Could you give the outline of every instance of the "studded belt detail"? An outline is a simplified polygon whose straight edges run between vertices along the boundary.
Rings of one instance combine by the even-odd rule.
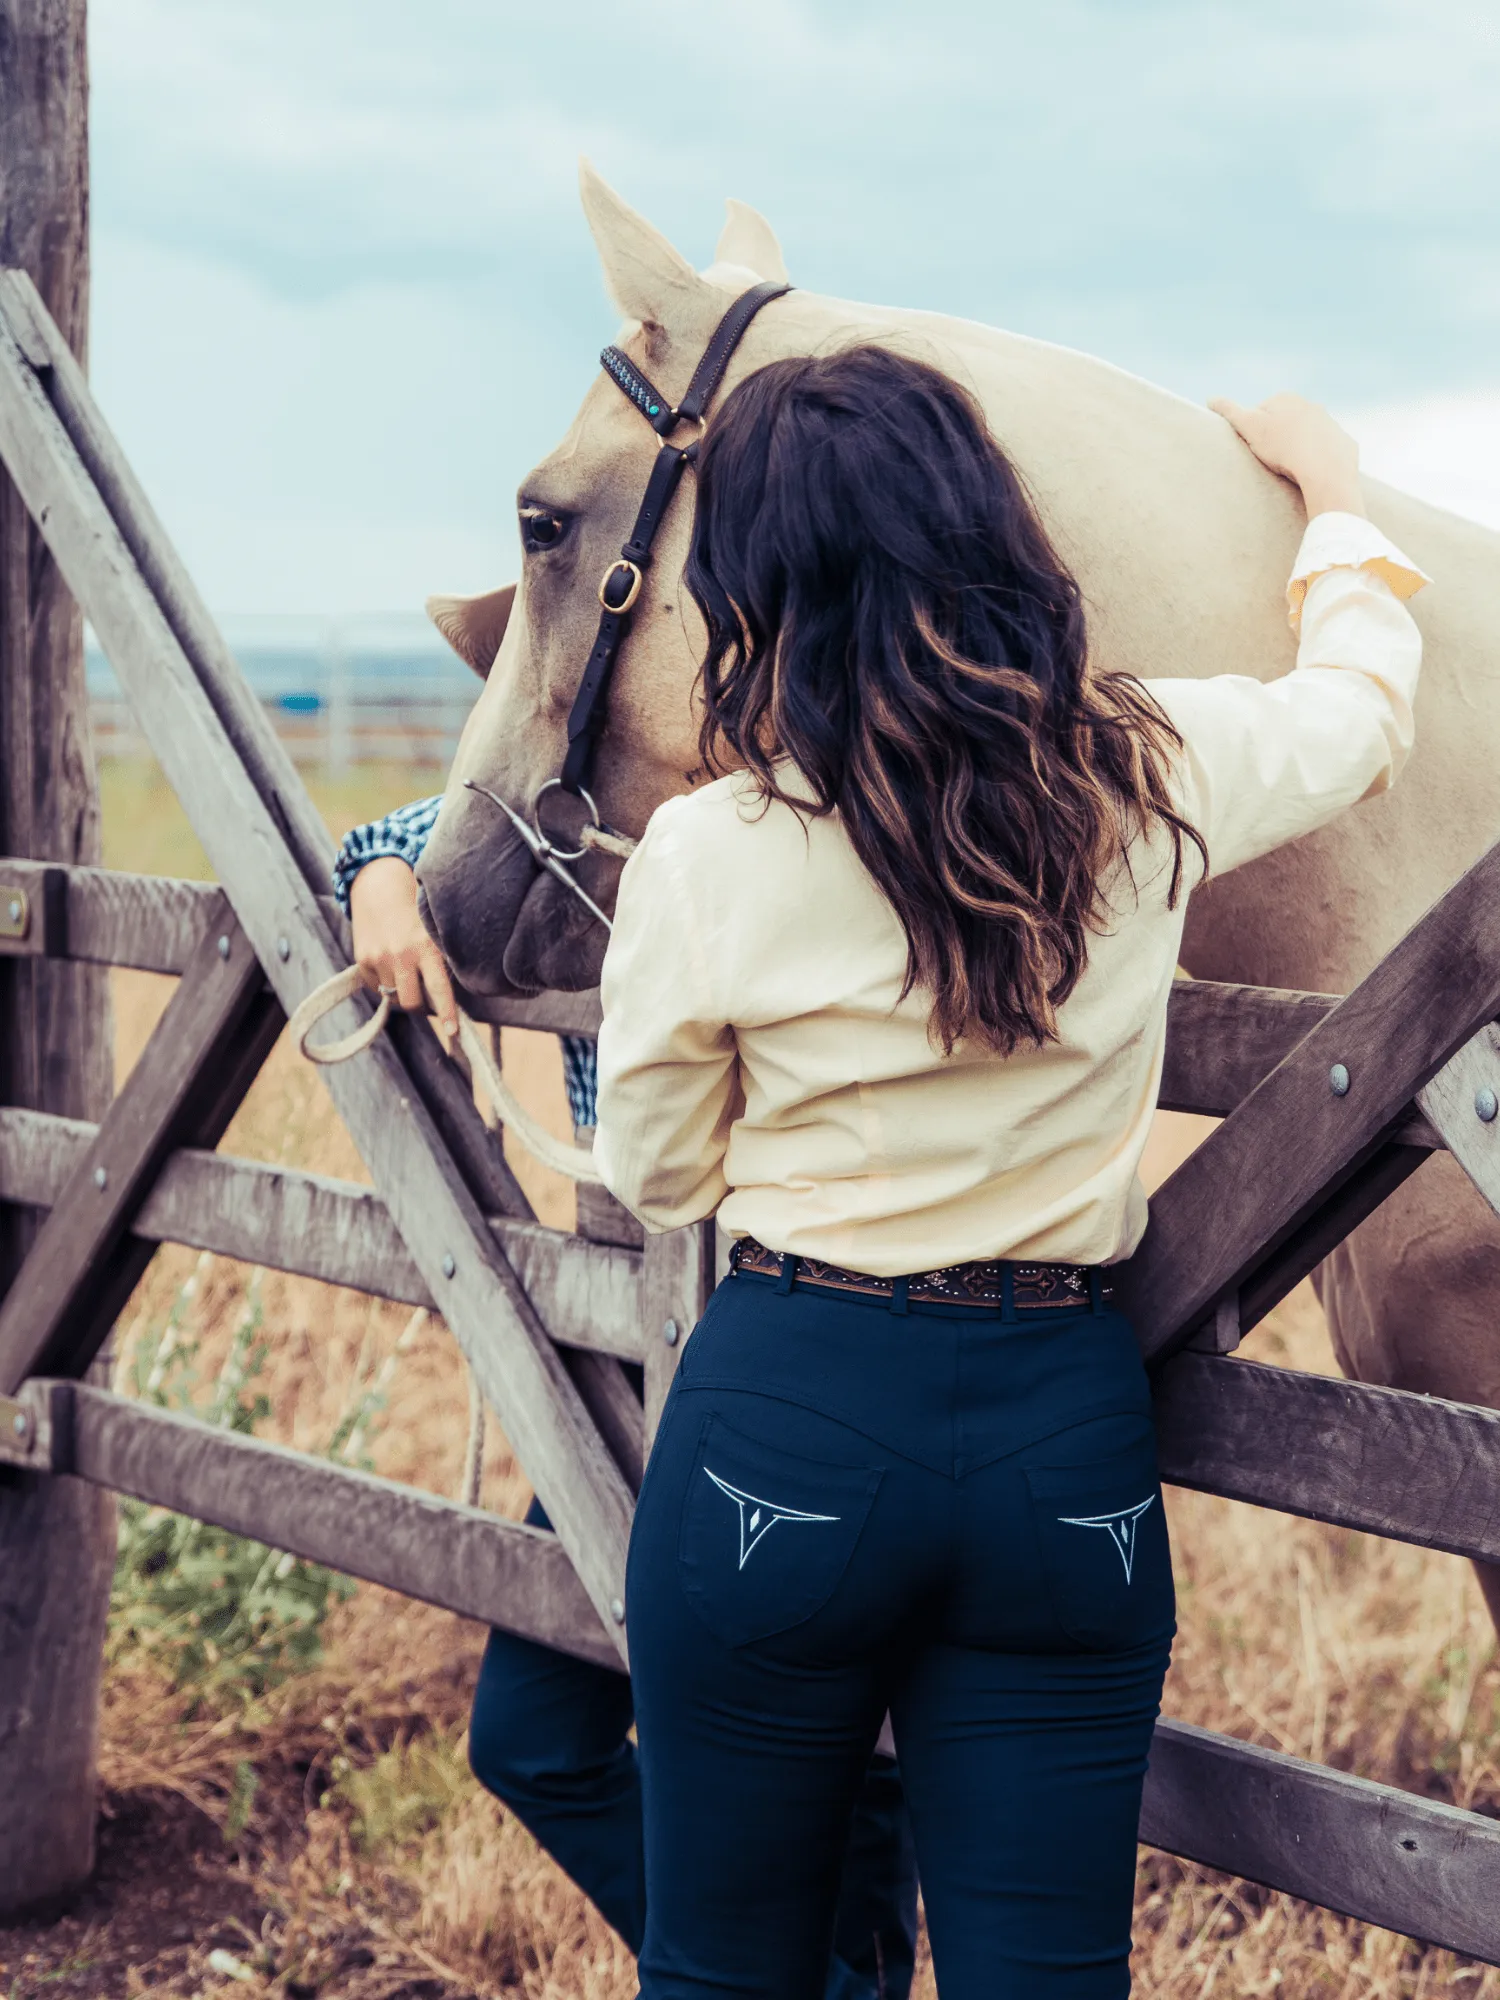
[[[911,1303],[1001,1306],[1004,1302],[1004,1273],[1010,1269],[1015,1310],[1077,1309],[1090,1303],[1090,1267],[1081,1265],[1020,1263],[1006,1264],[1005,1260],[981,1260],[909,1275],[907,1297]],[[852,1271],[810,1257],[796,1258],[796,1283],[890,1299],[900,1281]],[[730,1270],[780,1278],[783,1274],[783,1256],[748,1235],[732,1244]],[[1101,1298],[1111,1298],[1114,1286],[1104,1281],[1099,1288]]]

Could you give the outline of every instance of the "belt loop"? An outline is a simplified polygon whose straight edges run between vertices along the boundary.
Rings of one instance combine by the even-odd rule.
[[[781,1253],[781,1268],[777,1288],[778,1294],[790,1294],[797,1275],[799,1260],[795,1253]]]
[[[1103,1316],[1104,1310],[1101,1275],[1098,1267],[1091,1264],[1088,1268],[1088,1278],[1091,1308],[1094,1317]]]
[[[1014,1324],[1017,1317],[1014,1293],[1014,1265],[1008,1259],[1001,1266],[1002,1310],[1002,1324]]]
[[[895,1278],[892,1283],[892,1291],[889,1312],[899,1316],[907,1316],[909,1312],[909,1293],[910,1279],[909,1275],[903,1275]]]

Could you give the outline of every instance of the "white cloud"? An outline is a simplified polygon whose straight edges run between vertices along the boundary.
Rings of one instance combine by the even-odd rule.
[[[551,446],[590,377],[592,349],[559,347],[522,394],[495,356],[514,353],[525,339],[500,300],[486,292],[363,285],[314,302],[278,298],[246,273],[149,245],[117,240],[101,245],[95,264],[96,321],[110,330],[96,345],[94,383],[100,402],[211,605],[221,611],[341,612],[419,607],[431,590],[489,588],[516,570],[513,494],[522,474]]]
[[[514,560],[508,498],[519,476],[565,429],[612,325],[573,187],[581,150],[697,260],[708,258],[728,192],[758,203],[782,234],[794,278],[822,292],[960,313],[1085,348],[1193,396],[1293,387],[1368,410],[1372,444],[1487,509],[1487,473],[1464,458],[1466,419],[1445,414],[1458,386],[1488,380],[1500,326],[1499,37],[1473,0],[1257,0],[931,0],[918,10],[889,0],[645,0],[627,15],[599,0],[523,9],[469,0],[91,0],[97,284],[92,353],[101,394],[216,606],[317,610],[410,603],[434,585],[483,585]]]
[[[1366,410],[1350,417],[1347,425],[1360,442],[1363,466],[1374,476],[1423,499],[1491,527],[1500,529],[1500,390],[1486,392],[1423,398],[1407,403]]]

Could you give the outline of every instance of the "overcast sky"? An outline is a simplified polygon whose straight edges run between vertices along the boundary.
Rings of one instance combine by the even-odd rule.
[[[1375,469],[1500,526],[1500,36],[1492,0],[921,0],[637,0],[629,7],[568,0],[92,0],[95,387],[211,602],[219,612],[411,610],[431,589],[481,589],[516,571],[511,499],[521,475],[563,433],[614,325],[575,193],[580,151],[700,265],[709,259],[729,193],[761,207],[780,234],[794,281],[832,295],[955,312],[1090,350],[1192,397],[1298,387],[1352,419]]]

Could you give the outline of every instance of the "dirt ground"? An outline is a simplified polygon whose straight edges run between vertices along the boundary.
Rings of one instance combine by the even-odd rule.
[[[629,1954],[571,1885],[467,1772],[463,1732],[484,1634],[452,1616],[362,1586],[328,1610],[319,1659],[258,1693],[177,1685],[159,1655],[116,1622],[107,1659],[101,1719],[99,1868],[88,1888],[60,1920],[0,1930],[0,1995],[16,2000],[115,2000],[115,1996],[277,1995],[287,2000],[629,2000],[636,1990]],[[1181,1629],[1165,1704],[1172,1715],[1481,1811],[1500,1813],[1500,1682],[1492,1633],[1466,1565],[1448,1558],[1195,1494],[1170,1493]],[[468,1427],[467,1371],[441,1323],[384,1302],[169,1247],[159,1253],[119,1327],[119,1382],[172,1324],[203,1386],[218,1380],[253,1301],[267,1340],[264,1435],[323,1450],[349,1408],[363,1408],[361,1444],[378,1471],[443,1493],[457,1491]],[[1218,2000],[1283,1991],[1307,2000],[1419,2000],[1450,1993],[1500,2000],[1500,1973],[1148,1852],[1138,1879],[1135,1976],[1143,2000]],[[361,1179],[365,1173],[316,1075],[280,1046],[227,1137],[224,1149]],[[176,873],[204,872],[174,805],[145,766],[105,773],[110,864]],[[1322,1319],[1305,1287],[1251,1338],[1255,1358],[1333,1373]],[[433,786],[433,774],[372,770],[319,795],[338,828]],[[506,1036],[510,1079],[560,1131],[566,1119],[556,1047],[548,1038]],[[116,975],[117,1034],[122,1069],[132,1060],[164,1003],[170,982]],[[518,1515],[529,1493],[492,1425],[484,1461],[484,1504]],[[517,1158],[545,1218],[567,1227],[571,1191]],[[1157,1173],[1198,1134],[1176,1120],[1157,1138]],[[924,1966],[917,2000],[935,2000]]]

